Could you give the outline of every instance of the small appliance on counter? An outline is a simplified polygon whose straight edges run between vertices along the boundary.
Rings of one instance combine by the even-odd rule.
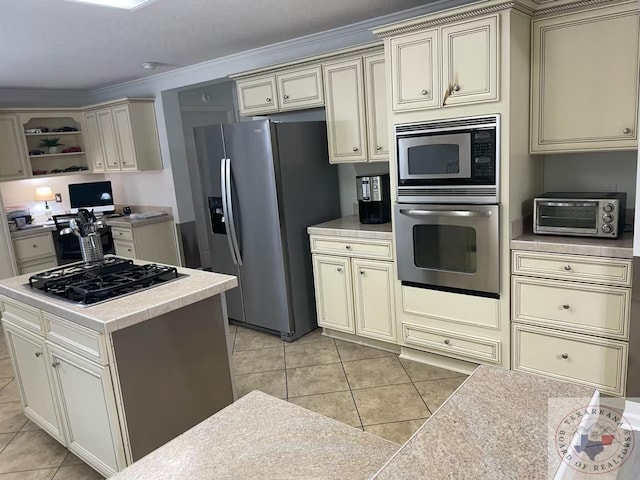
[[[538,234],[616,238],[624,231],[627,193],[595,192],[550,192],[534,199],[533,218],[533,233]]]
[[[362,224],[383,224],[391,221],[390,178],[388,174],[381,174],[377,175],[356,176],[357,194],[359,213],[359,219]]]
[[[33,223],[33,217],[31,216],[29,208],[25,206],[15,206],[11,207],[5,207],[5,213],[11,230],[14,231],[18,229],[21,229]]]

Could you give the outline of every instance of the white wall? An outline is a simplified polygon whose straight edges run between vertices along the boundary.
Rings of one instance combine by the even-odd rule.
[[[341,217],[357,214],[357,199],[356,176],[380,174],[389,173],[389,164],[386,162],[376,162],[367,164],[343,164],[339,165],[340,201]]]
[[[556,191],[607,191],[607,187],[615,185],[617,192],[627,192],[627,208],[634,208],[636,195],[636,175],[637,151],[628,151],[624,152],[588,153],[579,153],[548,155],[544,156],[544,188],[545,192]]]

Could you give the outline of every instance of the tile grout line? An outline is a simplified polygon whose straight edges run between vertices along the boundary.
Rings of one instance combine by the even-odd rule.
[[[415,384],[412,378],[409,374],[406,368],[398,356],[398,360],[409,379],[416,392],[425,406],[428,412],[429,412],[429,416],[433,416],[433,413],[420,393]]]
[[[361,415],[359,411],[357,403],[354,396],[352,388],[347,376],[346,371],[344,368],[344,363],[337,344],[336,345],[334,340],[335,347],[339,357],[341,366],[347,382],[352,399],[353,400],[355,409],[359,419],[360,424],[360,428],[364,431],[364,426]],[[356,428],[358,427],[353,427]]]

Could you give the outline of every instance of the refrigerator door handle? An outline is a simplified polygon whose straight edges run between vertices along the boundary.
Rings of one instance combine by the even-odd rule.
[[[243,265],[235,223],[232,196],[231,168],[230,159],[226,159],[225,179],[226,183],[227,206],[228,214],[227,218],[228,232],[228,236],[230,237],[235,253],[235,257],[239,266]]]
[[[232,242],[230,230],[229,217],[230,219],[229,213],[227,197],[227,181],[226,177],[227,165],[227,159],[223,158],[221,160],[221,193],[222,197],[223,213],[227,227],[226,229],[227,233],[226,235],[232,259],[234,264],[238,264],[236,257],[234,246]]]

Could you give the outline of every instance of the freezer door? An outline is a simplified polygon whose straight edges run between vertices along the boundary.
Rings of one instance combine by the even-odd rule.
[[[285,272],[281,226],[276,187],[271,129],[269,121],[265,120],[223,125],[223,133],[226,155],[230,162],[230,181],[228,187],[231,193],[229,203],[233,219],[236,247],[242,285],[245,317],[247,323],[287,334],[293,330]]]
[[[194,129],[197,152],[201,175],[201,184],[203,195],[203,204],[209,211],[205,212],[206,224],[196,226],[206,230],[205,235],[208,241],[211,258],[212,270],[216,272],[228,274],[240,277],[240,273],[234,259],[230,245],[224,212],[220,212],[222,208],[223,190],[222,192],[224,178],[221,174],[221,167],[225,158],[225,152],[221,124],[216,126],[198,127]],[[228,291],[226,295],[227,308],[229,318],[241,322],[245,322],[242,294],[242,281],[239,277],[239,287]]]

